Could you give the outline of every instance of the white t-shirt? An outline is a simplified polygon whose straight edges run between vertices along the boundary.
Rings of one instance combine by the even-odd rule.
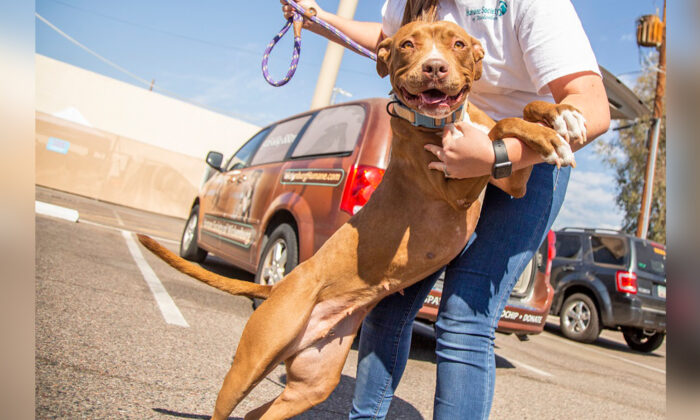
[[[474,84],[469,96],[470,101],[496,120],[508,117],[521,117],[524,106],[535,100],[554,102],[547,84],[562,76],[583,71],[591,71],[600,74],[595,56],[573,6],[569,0],[440,0],[438,8],[438,19],[455,22],[481,42],[485,51],[482,77]],[[403,16],[406,0],[386,0],[382,10],[383,21],[382,28],[385,35],[391,36],[399,29]]]

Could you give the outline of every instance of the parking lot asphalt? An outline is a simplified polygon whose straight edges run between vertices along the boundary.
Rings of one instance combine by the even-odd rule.
[[[80,215],[78,223],[43,215],[36,216],[36,418],[131,418],[188,419],[209,418],[219,387],[230,364],[245,323],[252,312],[250,299],[228,295],[177,272],[137,245],[144,260],[187,325],[172,323],[169,306],[157,300],[128,242],[135,239],[132,232],[146,232],[174,251],[185,221],[37,187],[36,200],[77,210]],[[513,335],[496,334],[497,381],[491,419],[535,418],[555,419],[642,418],[666,418],[666,344],[650,355],[628,350],[620,332],[604,331],[595,343],[587,345],[567,340],[559,332],[557,319],[550,316],[544,332],[522,343]],[[410,360],[389,412],[389,419],[413,419],[432,418],[432,401],[435,382],[434,339],[415,333]],[[357,354],[355,342],[338,387],[329,399],[297,419],[346,419],[353,392]],[[232,418],[240,418],[249,410],[277,396],[284,386],[284,366],[278,366],[235,410]],[[215,257],[209,258],[202,265],[221,274],[253,281],[252,276]]]

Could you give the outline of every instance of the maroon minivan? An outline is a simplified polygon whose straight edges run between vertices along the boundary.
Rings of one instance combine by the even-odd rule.
[[[364,205],[381,181],[390,156],[391,132],[386,107],[388,100],[376,98],[341,104],[303,113],[272,124],[259,131],[224,163],[222,153],[209,152],[206,162],[215,170],[194,201],[181,239],[180,256],[199,263],[211,252],[236,266],[255,274],[255,281],[261,284],[274,284],[299,263],[311,257],[334,232]],[[519,281],[499,324],[499,329],[520,334],[541,333],[551,303],[553,291],[549,283],[548,272],[554,247],[552,240],[544,242],[545,253],[539,252]],[[427,324],[434,320],[440,297],[439,281],[419,315]]]

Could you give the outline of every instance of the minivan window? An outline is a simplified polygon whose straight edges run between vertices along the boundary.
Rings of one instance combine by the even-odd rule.
[[[259,132],[242,146],[231,158],[227,164],[226,169],[228,171],[248,166],[248,164],[253,154],[263,140],[270,131],[269,128]]]
[[[556,257],[560,258],[579,259],[581,256],[582,242],[580,236],[574,235],[566,235],[559,233],[556,236]]]
[[[635,241],[635,250],[638,269],[650,273],[665,276],[666,251],[662,247],[656,246],[644,241]]]
[[[311,116],[307,115],[302,117],[291,120],[281,123],[274,127],[270,133],[265,139],[252,160],[251,165],[259,165],[267,163],[283,161],[290,147],[294,142],[299,132],[304,126]]]
[[[350,105],[321,110],[309,125],[292,154],[292,158],[314,155],[336,154],[352,152],[359,137],[365,117],[365,111],[363,107],[358,105]]]
[[[627,253],[627,248],[623,239],[617,237],[597,235],[593,235],[591,238],[591,243],[593,254],[593,258],[596,263],[616,265],[625,265]]]

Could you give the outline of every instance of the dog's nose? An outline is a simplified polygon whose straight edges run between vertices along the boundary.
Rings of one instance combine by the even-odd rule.
[[[430,77],[441,79],[447,76],[449,69],[449,65],[445,60],[438,58],[432,58],[427,60],[423,63],[422,68],[423,73]]]

